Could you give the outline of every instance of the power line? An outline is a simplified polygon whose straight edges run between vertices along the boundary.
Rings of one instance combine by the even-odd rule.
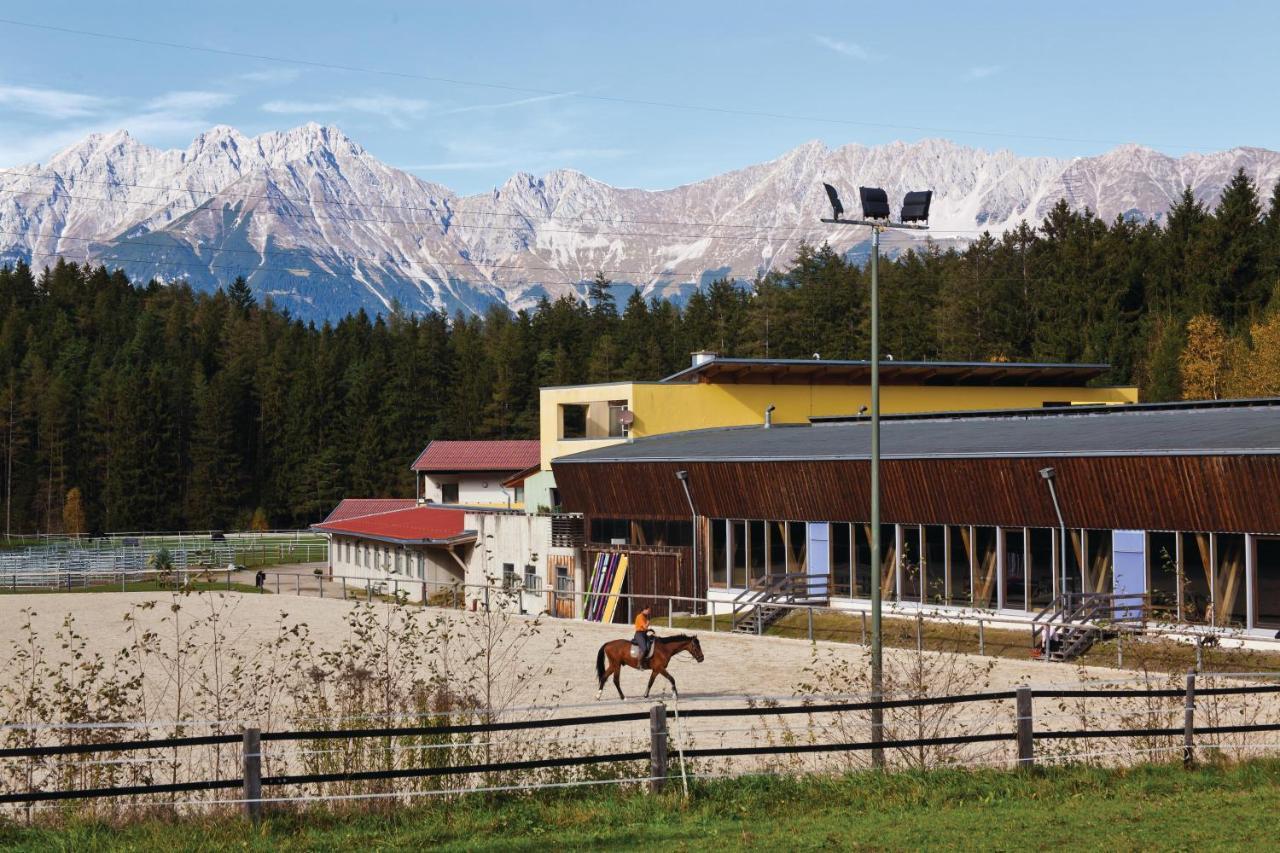
[[[23,28],[229,57],[355,73],[538,96],[572,98],[601,102],[716,114],[823,124],[963,135],[1089,144],[1115,145],[1126,144],[1132,140],[1101,139],[885,123],[757,110],[566,91],[376,68],[290,57],[285,57],[67,27],[0,18],[0,23]],[[1161,145],[1165,149],[1203,150],[1205,146]]]

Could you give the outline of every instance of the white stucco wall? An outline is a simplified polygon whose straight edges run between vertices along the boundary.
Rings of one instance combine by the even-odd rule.
[[[455,482],[458,486],[458,503],[465,505],[480,505],[504,508],[508,506],[508,498],[514,502],[516,497],[514,490],[503,491],[501,484],[505,478],[511,476],[512,472],[472,472],[456,475],[446,475],[426,474],[422,475],[422,498],[437,503],[443,503],[442,484]]]
[[[429,598],[463,581],[464,573],[456,561],[444,549],[415,546],[403,546],[381,541],[333,534],[329,537],[330,575],[335,579],[344,577],[358,581],[368,579],[383,585],[382,591],[389,594],[395,592],[397,588],[411,600],[420,601],[424,590]]]
[[[521,512],[489,511],[473,511],[466,514],[465,528],[477,532],[477,543],[470,556],[467,569],[468,600],[475,599],[482,605],[483,591],[478,587],[503,584],[507,566],[514,570],[519,591],[511,603],[528,614],[549,611],[554,607],[555,571],[551,557],[572,559],[571,574],[575,590],[582,590],[584,582],[581,553],[575,548],[555,547],[551,545],[551,520],[549,516],[527,515]],[[526,569],[530,565],[537,580],[535,590],[526,589]],[[580,603],[577,596],[573,596],[575,616]]]

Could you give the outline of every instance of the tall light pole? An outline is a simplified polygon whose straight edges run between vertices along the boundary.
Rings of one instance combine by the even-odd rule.
[[[692,558],[693,592],[695,593],[691,607],[693,614],[697,616],[698,568],[698,516],[692,498],[688,482],[688,471],[683,469],[677,471],[675,475],[682,485],[692,515]]]
[[[1056,515],[1060,526],[1060,556],[1061,592],[1065,608],[1068,592],[1067,569],[1067,551],[1066,526],[1060,508],[1054,483],[1056,473],[1054,467],[1047,467],[1039,470],[1039,474],[1047,483]]]
[[[860,187],[859,192],[863,218],[858,220],[843,219],[844,208],[834,187],[823,183],[833,210],[833,218],[820,220],[832,225],[862,225],[872,228],[870,304],[871,339],[870,343],[871,447],[870,451],[871,601],[872,622],[871,671],[872,700],[877,703],[883,699],[883,670],[880,517],[880,438],[878,262],[880,235],[885,229],[926,230],[932,191],[910,192],[905,196],[900,223],[891,223],[887,194],[883,189]],[[873,707],[871,714],[873,744],[879,744],[883,738],[883,709]],[[873,765],[881,768],[884,763],[884,749],[877,745],[872,750]]]

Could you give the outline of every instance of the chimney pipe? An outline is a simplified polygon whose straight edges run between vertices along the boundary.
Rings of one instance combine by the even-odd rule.
[[[766,430],[772,427],[772,415],[776,408],[776,405],[771,404],[764,410],[764,422],[763,426]]]

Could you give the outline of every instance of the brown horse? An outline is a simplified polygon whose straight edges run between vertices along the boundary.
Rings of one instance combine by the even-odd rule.
[[[674,656],[683,651],[689,651],[696,661],[702,662],[704,657],[698,638],[690,635],[676,635],[668,637],[653,637],[653,652],[647,662],[652,672],[645,694],[647,698],[657,676],[661,673],[671,684],[674,693],[678,698],[678,690],[674,679],[667,670],[667,665]],[[597,653],[596,668],[599,686],[597,698],[601,697],[605,683],[611,675],[620,698],[625,699],[620,687],[620,672],[624,665],[641,668],[631,655],[631,640],[620,639],[603,644]]]

